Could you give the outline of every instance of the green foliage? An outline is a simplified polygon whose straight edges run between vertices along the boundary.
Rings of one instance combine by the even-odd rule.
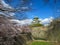
[[[45,38],[33,38],[36,40],[48,40]]]
[[[33,27],[44,26],[42,24],[34,24],[30,25]]]
[[[49,42],[45,42],[35,41],[30,44],[32,45],[53,45]]]

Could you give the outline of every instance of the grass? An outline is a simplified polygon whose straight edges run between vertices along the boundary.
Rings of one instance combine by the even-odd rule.
[[[33,38],[36,40],[46,40],[48,39],[42,38]]]
[[[37,41],[33,41],[29,44],[27,45],[52,45],[52,43],[50,42],[45,42]]]

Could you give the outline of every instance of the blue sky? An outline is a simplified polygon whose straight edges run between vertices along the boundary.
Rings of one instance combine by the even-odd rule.
[[[28,13],[31,19],[32,18],[35,16],[38,16],[40,18],[45,18],[52,17],[56,17],[58,15],[55,15],[55,11],[57,8],[56,7],[60,6],[60,1],[57,1],[57,4],[54,3],[54,0],[49,0],[49,3],[47,4],[42,1],[44,0],[33,0],[32,5],[32,7],[34,10]],[[32,15],[32,16],[31,17],[31,15]]]
[[[43,19],[45,18],[52,17],[56,17],[55,13],[54,13],[56,8],[55,7],[60,5],[60,1],[58,0],[56,1],[58,1],[57,4],[54,4],[54,0],[49,0],[49,1],[48,5],[46,2],[45,4],[43,0],[33,0],[31,1],[32,5],[31,6],[32,10],[27,12],[26,13],[29,19],[30,18],[31,19],[35,17],[36,16]],[[11,2],[14,2],[9,5],[13,6],[17,6],[15,5],[19,3],[19,0],[14,0]],[[16,18],[21,18],[17,15],[21,15],[19,14],[14,16],[18,17]]]
[[[48,4],[43,2],[43,0],[32,0],[30,4],[32,5],[30,5],[32,9],[32,10],[25,12],[26,13],[25,16],[28,16],[28,19],[23,20],[19,20],[13,19],[12,21],[15,21],[16,23],[16,21],[20,23],[26,24],[30,24],[32,20],[35,16],[39,17],[39,19],[41,22],[41,23],[45,24],[49,23],[54,19],[52,18],[57,17],[56,12],[55,14],[56,11],[54,10],[56,10],[59,5],[60,7],[60,0],[56,0],[59,1],[55,4],[54,5],[54,0],[49,0],[49,3]],[[16,0],[13,0],[11,4],[7,4],[9,3],[5,1],[4,3],[4,0],[2,0],[2,5],[3,3],[4,7],[9,8],[7,7],[11,8],[16,6],[16,4],[20,1]],[[21,19],[23,16],[20,14],[13,15],[16,14],[14,13],[10,13],[8,14],[16,16],[17,18],[18,19],[20,18]],[[60,10],[57,11],[60,12]]]
[[[30,18],[33,18],[34,16],[38,16],[39,18],[46,18],[51,16],[53,16],[53,11],[54,9],[48,5],[45,5],[42,0],[33,0],[32,7],[33,8],[33,11],[32,11],[28,13],[30,17],[31,16]],[[32,15],[32,16],[31,16]]]

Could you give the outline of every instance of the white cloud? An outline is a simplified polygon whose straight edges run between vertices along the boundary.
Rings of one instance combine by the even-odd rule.
[[[13,9],[11,6],[4,2],[4,0],[0,0],[0,2],[2,6],[3,9]],[[4,12],[0,11],[0,14],[2,14],[8,17],[11,16],[15,15],[15,13],[10,12],[6,11]]]
[[[21,7],[21,9],[25,10],[26,9],[30,9],[27,7]]]
[[[10,13],[12,12],[8,13],[10,17],[11,16],[14,16],[16,14],[14,13]]]
[[[14,19],[9,20],[13,23],[20,23],[20,21],[15,19]]]
[[[51,18],[46,18],[42,20],[42,23],[48,23],[52,22],[53,18],[54,17],[49,17]]]
[[[30,23],[34,20],[30,19],[21,20],[20,20],[13,19],[9,21],[13,21],[11,22],[16,23],[20,25],[32,24]],[[41,22],[41,24],[44,24],[45,26],[49,24],[51,21],[52,23],[53,17],[49,17],[51,18],[39,19]]]
[[[7,16],[5,17],[14,16],[15,14],[16,13],[8,12],[0,12],[0,14]]]
[[[3,1],[5,0],[0,0],[1,4],[5,7],[8,8],[12,8],[12,7],[8,5],[8,4]]]
[[[13,22],[11,23],[16,23],[20,25],[22,25],[31,24],[32,20],[32,19],[21,20],[11,19],[13,20],[9,20]]]
[[[54,18],[53,17],[49,17],[49,18],[42,19],[41,22],[42,24],[47,25],[51,22],[52,22]]]

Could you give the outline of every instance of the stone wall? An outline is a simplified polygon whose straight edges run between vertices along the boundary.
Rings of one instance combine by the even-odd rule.
[[[47,29],[43,27],[33,27],[32,30],[32,36],[35,38],[37,38],[40,39],[38,38],[42,39],[46,39],[47,35]]]

